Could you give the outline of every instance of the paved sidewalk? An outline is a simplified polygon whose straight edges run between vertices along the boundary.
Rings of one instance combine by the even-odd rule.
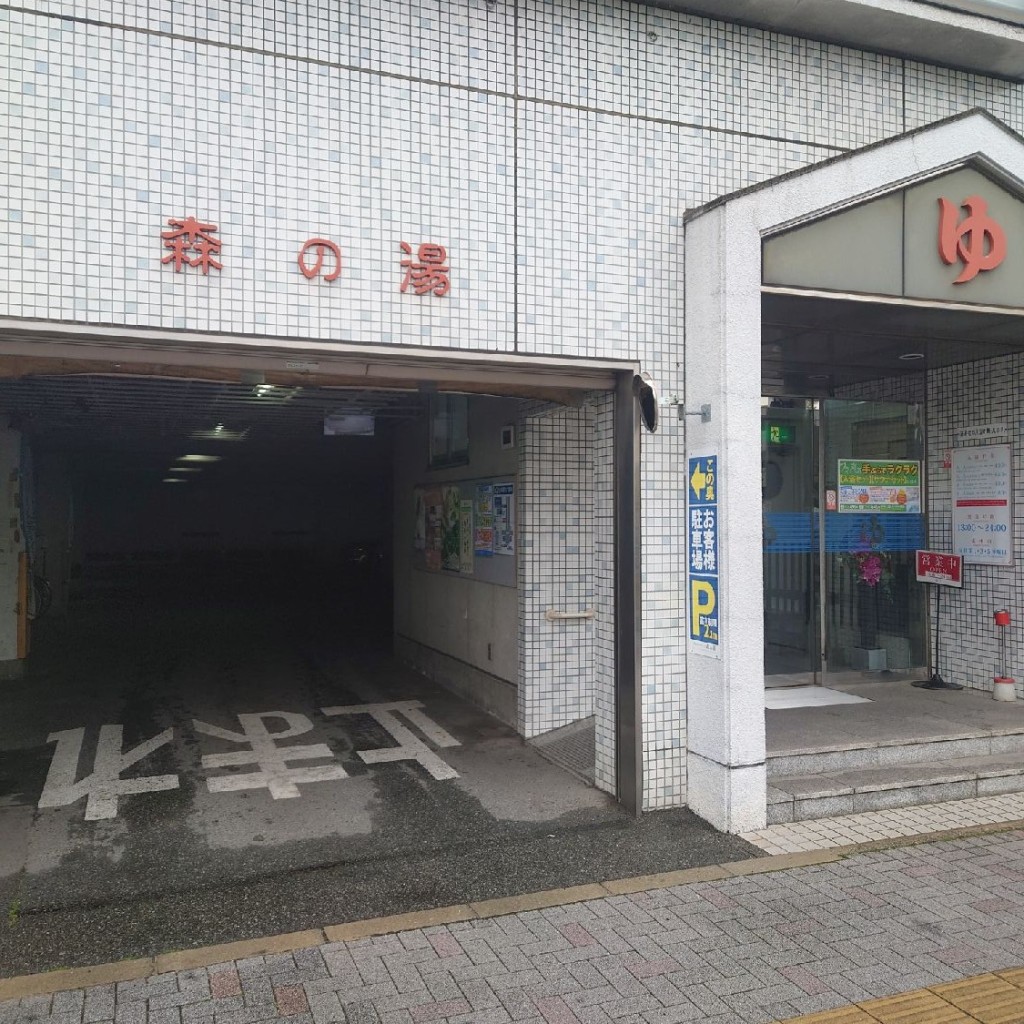
[[[315,946],[94,987],[0,1003],[0,1023],[45,1022],[53,1024],[240,1024],[287,1019],[292,1024],[423,1024],[442,1020],[466,1024],[670,1024],[688,1021],[741,1024],[785,1019],[1024,964],[1024,831],[1018,830],[854,854],[810,866],[771,871],[769,860],[748,861],[751,874],[587,900],[554,907]]]

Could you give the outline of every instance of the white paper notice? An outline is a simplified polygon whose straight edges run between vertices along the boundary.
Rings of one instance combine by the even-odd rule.
[[[987,445],[952,450],[952,509],[954,553],[962,556],[967,563],[1009,566],[1013,564],[1012,495],[1011,445]]]

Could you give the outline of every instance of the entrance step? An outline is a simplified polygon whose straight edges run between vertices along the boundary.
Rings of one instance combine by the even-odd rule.
[[[772,775],[768,791],[768,825],[862,812],[1014,792],[1024,792],[1024,758],[1016,750],[1001,753],[894,764],[871,767],[788,775]],[[944,744],[924,744],[933,749]]]
[[[1016,755],[1024,760],[1024,730],[1018,728],[965,735],[948,735],[940,738],[906,739],[888,743],[867,743],[827,749],[791,749],[768,754],[767,773],[772,786],[777,778],[889,767],[895,768],[920,763],[932,763],[965,758]]]

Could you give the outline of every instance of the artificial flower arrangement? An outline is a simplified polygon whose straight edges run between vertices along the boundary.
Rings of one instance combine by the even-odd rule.
[[[854,572],[856,581],[872,588],[880,588],[883,593],[889,593],[893,579],[892,565],[889,554],[882,549],[885,533],[884,528],[875,515],[864,519],[860,524],[855,548],[844,556],[844,560],[850,565]]]

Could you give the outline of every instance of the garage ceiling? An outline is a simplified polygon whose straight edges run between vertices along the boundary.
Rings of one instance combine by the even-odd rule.
[[[209,443],[223,448],[223,442],[244,439],[246,445],[322,438],[324,417],[330,414],[373,414],[379,421],[414,418],[419,414],[427,398],[417,391],[388,391],[347,388],[283,386],[88,374],[61,376],[31,376],[0,381],[0,407],[38,442],[67,450],[179,448],[188,441],[201,452]]]

